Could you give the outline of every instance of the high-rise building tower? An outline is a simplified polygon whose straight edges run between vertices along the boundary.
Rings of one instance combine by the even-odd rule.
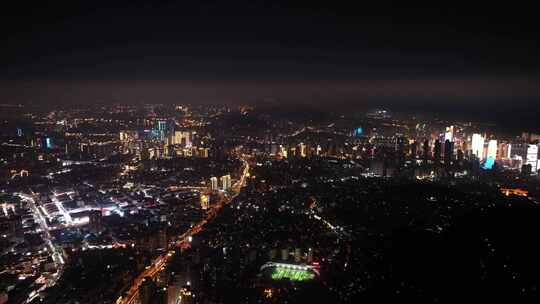
[[[217,191],[218,189],[218,181],[217,177],[211,177],[210,180],[211,187],[210,187],[212,191]]]
[[[201,193],[200,195],[200,199],[201,209],[205,210],[209,208],[209,196],[210,195]]]
[[[182,140],[182,136],[183,132],[181,131],[174,131],[172,138],[172,144],[180,144]]]
[[[160,131],[166,131],[167,127],[167,123],[166,120],[158,120],[157,123],[157,130]]]
[[[531,166],[531,174],[535,175],[536,173],[537,175],[538,165],[538,146],[535,144],[529,144],[527,150],[526,159],[525,164]]]
[[[498,144],[497,155],[497,159],[509,159],[511,158],[512,146],[511,144],[506,142],[503,142]]]
[[[448,140],[451,142],[455,141],[454,140],[454,126],[449,126],[451,127],[446,127],[446,130],[444,138],[445,141]]]
[[[497,140],[489,140],[488,145],[486,158],[490,158],[494,160],[497,158]]]
[[[120,141],[126,141],[128,140],[128,136],[126,132],[124,131],[120,131],[119,133],[119,137]]]
[[[168,133],[167,130],[167,121],[163,119],[161,119],[156,122],[156,126],[157,132],[158,133],[161,140],[164,140],[166,137]]]
[[[437,140],[439,139],[435,140],[433,152],[434,152],[433,158],[434,158],[435,163],[440,163],[441,157],[441,144],[439,140]]]
[[[302,157],[306,157],[306,145],[304,143],[300,143],[299,146],[300,156]]]
[[[430,157],[430,150],[429,141],[426,139],[423,144],[423,152],[424,164],[427,164]]]
[[[48,149],[52,149],[53,147],[53,143],[52,138],[48,137],[45,138],[46,148]]]
[[[222,189],[222,190],[226,191],[230,189],[231,187],[231,179],[230,175],[225,175],[221,177]]]
[[[413,141],[410,146],[410,155],[412,159],[415,159],[417,155],[418,144],[417,141]]]
[[[450,165],[452,163],[454,155],[453,151],[454,147],[452,146],[454,146],[453,142],[447,139],[445,140],[444,151],[444,161],[446,165]]]
[[[484,158],[484,137],[480,134],[476,133],[472,135],[472,144],[471,142],[472,148],[472,154],[476,156],[479,160],[483,160]]]
[[[189,131],[184,131],[176,130],[178,131],[174,131],[171,135],[171,140],[172,144],[178,145],[182,145],[184,147],[192,147],[192,133]]]
[[[283,158],[287,158],[288,157],[288,153],[287,148],[281,145],[280,146],[280,153]]]

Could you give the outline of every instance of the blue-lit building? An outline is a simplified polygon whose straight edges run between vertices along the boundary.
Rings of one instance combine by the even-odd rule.
[[[45,140],[45,145],[47,149],[52,149],[53,147],[53,142],[51,138],[50,137],[46,137]]]
[[[495,163],[495,159],[491,156],[487,158],[483,166],[483,168],[487,170],[491,170],[493,167]]]
[[[157,129],[160,131],[166,131],[167,127],[167,122],[164,120],[158,120],[157,123]]]
[[[363,135],[363,129],[362,127],[358,127],[354,129],[353,132],[353,136],[358,136],[356,137]]]
[[[158,137],[162,140],[166,137],[167,133],[168,126],[167,125],[167,121],[165,120],[158,120],[156,125]]]

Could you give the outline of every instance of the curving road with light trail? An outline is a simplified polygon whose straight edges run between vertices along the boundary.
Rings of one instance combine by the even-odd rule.
[[[240,178],[232,187],[233,194],[230,196],[219,200],[210,210],[205,218],[178,237],[175,243],[177,247],[184,248],[189,246],[190,238],[203,230],[204,226],[215,218],[223,206],[231,202],[234,198],[238,196],[241,190],[245,185],[250,169],[249,164],[244,155],[241,158],[244,164],[244,168]],[[156,258],[156,260],[134,279],[132,286],[130,287],[125,296],[118,298],[115,304],[135,304],[138,298],[139,287],[146,277],[152,277],[164,269],[164,267],[171,259],[175,252],[171,250],[164,254]]]

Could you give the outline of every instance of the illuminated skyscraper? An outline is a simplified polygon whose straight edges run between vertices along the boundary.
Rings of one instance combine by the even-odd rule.
[[[537,173],[538,167],[538,146],[534,144],[529,144],[527,150],[526,159],[525,164],[531,166],[531,174],[535,175]]]
[[[472,154],[476,156],[479,160],[483,160],[484,158],[484,137],[481,135],[476,133],[472,135]]]
[[[281,145],[280,146],[280,153],[282,157],[287,158],[288,155],[287,148]]]
[[[183,132],[181,131],[174,131],[172,138],[172,144],[180,144],[182,139],[182,136]]]
[[[181,145],[188,148],[192,146],[191,132],[187,131],[174,131],[171,138],[172,144],[177,145]]]
[[[497,140],[490,140],[488,143],[487,156],[485,157],[495,160],[497,157]]]
[[[201,194],[200,197],[200,199],[201,209],[205,210],[209,208],[209,195],[205,194]]]
[[[299,145],[300,155],[302,157],[306,157],[306,145],[304,143],[300,143]]]
[[[195,295],[189,286],[183,286],[180,291],[180,296],[181,302],[177,302],[179,303],[186,304],[191,304],[195,303],[195,298],[194,300]]]
[[[120,132],[119,133],[119,137],[120,141],[127,141],[128,137],[126,132],[122,131]]]
[[[190,147],[192,147],[192,133],[190,132],[184,132],[185,136],[184,134],[185,140],[185,146],[189,148]]]
[[[160,131],[166,131],[167,127],[167,122],[164,120],[158,120],[157,123],[157,130]]]
[[[207,148],[200,148],[199,147],[198,152],[199,157],[206,158],[208,158],[209,154],[209,149]]]
[[[290,150],[290,154],[288,154],[292,157],[297,156],[299,156],[299,152],[297,155],[297,151],[296,147],[291,147]]]
[[[454,126],[449,126],[451,127],[446,127],[446,130],[444,139],[445,141],[448,140],[451,142],[455,141],[454,140]]]
[[[226,191],[230,189],[232,184],[231,183],[231,179],[230,175],[225,175],[221,177],[222,189],[222,190]]]
[[[362,127],[358,127],[354,129],[353,132],[353,136],[359,137],[360,136],[363,134],[363,129]]]
[[[495,160],[490,156],[491,157],[487,157],[483,167],[484,169],[489,170],[493,169],[493,168],[495,164]]]
[[[218,181],[217,177],[211,177],[210,180],[211,186],[211,190],[213,191],[217,191],[218,189]]]
[[[497,159],[510,159],[511,157],[512,148],[511,144],[504,142],[498,144],[497,155]]]
[[[48,136],[45,140],[47,150],[48,149],[52,149],[53,147],[53,143],[51,138],[49,137]]]

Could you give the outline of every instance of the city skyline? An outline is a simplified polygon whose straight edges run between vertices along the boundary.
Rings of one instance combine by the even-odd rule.
[[[143,100],[147,102],[182,102],[231,103],[248,102],[258,104],[269,98],[287,104],[308,104],[319,108],[336,102],[346,108],[369,104],[427,106],[440,111],[447,111],[446,103],[454,103],[458,108],[471,104],[478,114],[481,108],[528,109],[537,115],[540,77],[540,63],[533,19],[526,7],[519,8],[462,4],[409,7],[388,2],[361,6],[313,1],[293,3],[250,1],[186,3],[173,1],[154,3],[135,1],[112,3],[110,2],[39,4],[28,7],[15,4],[6,7],[2,32],[9,43],[2,50],[0,62],[3,72],[0,76],[1,98],[11,102],[42,102],[83,103]]]
[[[426,5],[388,1],[357,2],[236,0],[232,1],[122,0],[98,1],[10,2],[0,10],[0,34],[4,42],[0,50],[0,304],[184,304],[369,303],[382,302],[443,303],[508,301],[531,303],[540,298],[540,247],[536,245],[540,214],[540,50],[536,9],[519,3],[430,3]]]
[[[1,264],[0,303],[71,303],[176,304],[178,300],[227,303],[273,301],[352,303],[358,300],[399,299],[403,289],[412,300],[424,297],[451,299],[461,293],[447,293],[457,281],[464,291],[480,269],[479,289],[468,291],[480,297],[485,289],[533,298],[537,294],[534,268],[521,268],[521,261],[534,264],[520,249],[500,262],[494,252],[514,249],[505,225],[502,235],[497,229],[502,221],[510,221],[521,234],[534,233],[540,185],[540,133],[502,131],[487,123],[426,117],[423,112],[397,113],[381,108],[351,113],[286,112],[283,106],[266,107],[210,104],[123,104],[80,105],[55,105],[55,109],[34,105],[0,104],[5,113],[0,126],[0,222]],[[483,239],[466,227],[481,223]],[[505,286],[508,275],[523,278]],[[464,241],[473,242],[465,247],[450,244]],[[437,273],[430,274],[430,263],[437,265]],[[515,214],[521,209],[532,217]],[[421,258],[432,249],[439,251]]]

